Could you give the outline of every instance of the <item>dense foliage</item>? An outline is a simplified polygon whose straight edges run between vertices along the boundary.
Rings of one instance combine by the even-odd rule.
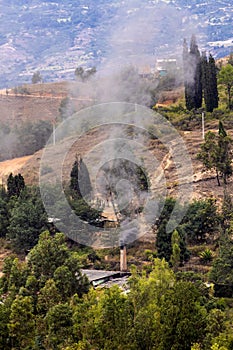
[[[156,259],[153,264],[153,269],[149,275],[137,273],[136,269],[132,269],[132,275],[128,281],[128,293],[126,294],[116,285],[106,289],[90,289],[87,280],[79,272],[79,263],[74,253],[70,252],[65,244],[63,235],[58,234],[53,238],[46,232],[41,235],[37,246],[30,252],[26,263],[21,263],[17,258],[9,257],[5,262],[3,276],[0,281],[1,289],[0,318],[0,347],[6,349],[63,349],[70,350],[74,349],[99,350],[133,349],[190,350],[193,344],[205,350],[210,350],[212,344],[225,345],[227,349],[231,349],[233,335],[225,319],[226,313],[224,304],[218,304],[217,299],[213,298],[204,285],[189,282],[184,275],[182,279],[177,280],[174,273],[163,260]],[[227,340],[223,337],[228,334]]]

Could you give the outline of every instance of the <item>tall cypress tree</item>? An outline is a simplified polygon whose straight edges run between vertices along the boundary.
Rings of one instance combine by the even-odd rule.
[[[183,46],[183,55],[184,77],[185,92],[186,108],[189,110],[202,107],[202,69],[201,58],[197,43],[196,42],[196,37],[193,35],[191,39],[190,46],[190,51],[188,51],[187,43],[185,39]]]
[[[211,97],[213,109],[218,107],[218,96],[217,79],[217,70],[214,57],[210,54],[209,57],[209,71],[211,86],[210,85],[211,91]]]
[[[88,169],[82,158],[80,156],[79,165],[79,187],[81,191],[83,197],[89,196],[91,194],[92,188],[89,173]]]
[[[75,160],[70,175],[70,188],[77,197],[78,198],[82,198],[87,196],[91,194],[92,189],[88,170],[85,163],[84,162],[81,157],[80,157]]]
[[[193,90],[194,98],[193,96],[194,104],[194,108],[200,108],[202,105],[202,73],[201,62],[201,58],[197,43],[196,44],[196,39],[195,35],[192,35],[190,45],[190,55],[191,63],[193,66]]]
[[[81,197],[81,195],[79,187],[79,183],[78,179],[79,173],[78,160],[74,160],[76,161],[73,164],[72,169],[70,175],[70,186],[69,186],[72,192],[79,198]]]
[[[210,55],[208,61],[205,53],[203,53],[202,58],[202,81],[203,85],[204,99],[207,113],[208,112],[212,112],[214,108],[218,108],[218,99],[217,78],[217,71],[214,58],[210,53]]]
[[[191,66],[189,63],[189,53],[187,41],[188,40],[184,39],[183,46],[183,67],[184,77],[185,97],[186,107],[189,111],[190,110],[194,107],[193,106],[191,95],[192,89],[192,75],[193,75],[192,71]]]
[[[210,75],[209,72],[209,63],[206,54],[206,52],[203,52],[202,55],[202,78],[203,92],[206,110],[208,112],[212,112],[213,110],[211,95],[210,89],[211,89]]]

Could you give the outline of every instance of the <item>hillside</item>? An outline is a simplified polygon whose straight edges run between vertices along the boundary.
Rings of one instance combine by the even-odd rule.
[[[200,128],[196,128],[193,130],[180,132],[188,151],[192,161],[193,171],[193,198],[200,199],[200,198],[215,197],[221,201],[223,194],[223,187],[218,187],[214,172],[203,172],[202,164],[196,158],[197,153],[199,152],[201,143],[203,142]],[[38,184],[39,179],[40,163],[42,151],[38,151],[33,155],[0,162],[0,176],[5,184],[8,175],[12,172],[14,174],[21,173],[24,177],[27,184]],[[93,150],[95,146],[100,144],[109,137],[109,129],[103,129],[101,130],[95,129],[86,134],[78,141],[74,139],[74,143],[67,155],[63,167],[63,177],[65,182],[69,181],[69,177],[73,162],[77,154],[84,156]],[[176,196],[177,192],[177,178],[176,167],[171,157],[166,150],[160,147],[158,141],[151,139],[149,147],[150,152],[152,152],[154,157],[161,162],[162,169],[163,169],[169,194]],[[53,160],[53,164],[49,164],[49,176],[53,176],[53,171],[56,171],[56,166],[57,162],[60,158],[59,149],[59,144],[57,144]],[[207,125],[207,130],[217,130],[217,122]],[[233,191],[233,182],[230,178],[228,186],[229,191]],[[153,174],[149,174],[152,187],[156,179]],[[233,136],[233,129],[229,129],[229,134]]]
[[[34,0],[30,2],[26,0],[13,0],[1,3],[0,46],[0,88],[30,82],[34,72],[40,69],[44,81],[58,81],[64,79],[72,79],[76,66],[97,66],[98,70],[110,64],[111,69],[123,62],[136,62],[140,65],[148,63],[154,66],[156,58],[180,56],[182,41],[185,36],[190,37],[192,33],[196,33],[203,49],[210,50],[216,56],[221,57],[229,53],[232,48],[232,2],[224,0],[193,0],[155,1],[151,0],[144,2],[139,0],[127,1],[119,0],[115,1],[103,0],[97,2],[93,0],[78,1],[64,0],[44,1]]]
[[[5,123],[10,122],[11,125],[18,124],[24,121],[31,121],[44,120],[55,121],[59,116],[59,108],[62,100],[68,96],[72,101],[76,110],[83,108],[91,103],[88,96],[79,95],[75,92],[78,84],[72,81],[68,82],[64,81],[64,82],[36,84],[26,84],[20,87],[0,90],[0,105],[1,107],[0,122]]]

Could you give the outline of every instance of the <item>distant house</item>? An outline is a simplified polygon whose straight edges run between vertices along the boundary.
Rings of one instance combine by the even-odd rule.
[[[162,77],[167,75],[169,73],[177,70],[177,60],[175,59],[157,59],[156,64],[156,70],[158,74],[158,75]]]

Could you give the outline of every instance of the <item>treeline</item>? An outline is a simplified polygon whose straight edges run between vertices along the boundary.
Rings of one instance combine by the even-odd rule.
[[[52,132],[52,124],[48,121],[40,120],[36,122],[24,122],[19,126],[11,127],[7,124],[2,123],[0,130],[1,143],[0,156],[0,161],[17,157],[25,156],[26,155],[30,155],[43,148],[47,142]]]
[[[186,39],[184,40],[183,49],[183,57],[184,77],[185,95],[186,107],[188,110],[197,109],[202,107],[203,95],[204,97],[205,107],[208,112],[212,112],[214,108],[218,108],[218,100],[217,77],[217,70],[213,56],[210,54],[208,59],[204,51],[201,55],[197,45],[195,36],[193,35],[191,39],[190,46],[189,50]]]
[[[201,108],[204,100],[206,112],[213,112],[214,108],[218,108],[219,102],[219,96],[218,85],[224,85],[228,101],[227,104],[230,111],[232,108],[232,102],[233,74],[232,57],[229,58],[227,65],[217,67],[215,60],[211,53],[207,56],[205,51],[200,53],[194,34],[191,38],[189,49],[186,39],[184,40],[183,47],[183,66],[184,76],[185,98],[186,108],[189,110]]]
[[[45,231],[40,237],[38,244],[33,248],[29,254],[26,262],[21,262],[15,257],[8,257],[5,261],[0,284],[1,299],[0,306],[0,347],[5,350],[11,349],[24,350],[28,349],[97,350],[102,349],[111,350],[122,349],[141,350],[154,349],[169,350],[173,349],[186,350],[194,349],[213,350],[218,349],[225,350],[233,348],[233,337],[231,324],[228,317],[229,309],[225,301],[214,297],[211,288],[207,287],[197,275],[190,273],[183,273],[175,274],[164,260],[155,259],[150,274],[138,273],[134,267],[128,282],[128,292],[124,293],[117,285],[107,289],[92,289],[85,277],[80,274],[78,256],[68,249],[63,234],[56,234],[53,238]]]

